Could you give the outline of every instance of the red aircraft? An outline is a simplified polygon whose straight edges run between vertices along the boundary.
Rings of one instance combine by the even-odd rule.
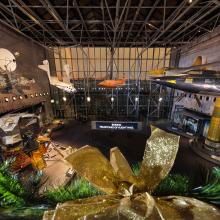
[[[98,86],[106,88],[116,88],[121,86],[125,86],[126,80],[127,79],[119,79],[117,80],[105,80],[99,83],[98,82]]]

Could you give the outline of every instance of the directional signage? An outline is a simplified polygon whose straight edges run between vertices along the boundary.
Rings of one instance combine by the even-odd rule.
[[[91,124],[92,129],[101,130],[141,130],[142,128],[142,122],[131,122],[109,121],[92,121]]]

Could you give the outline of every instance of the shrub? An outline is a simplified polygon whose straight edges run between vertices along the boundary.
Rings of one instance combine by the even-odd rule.
[[[99,191],[87,181],[86,180],[82,178],[78,178],[72,182],[67,186],[60,186],[59,188],[46,191],[44,195],[46,199],[47,200],[52,203],[64,202],[69,200],[73,200],[77,199],[90,197],[102,194],[100,191]]]
[[[207,173],[207,176],[205,185],[198,187],[192,190],[192,196],[205,201],[215,204],[220,205],[220,168],[218,167],[214,167],[212,170]]]

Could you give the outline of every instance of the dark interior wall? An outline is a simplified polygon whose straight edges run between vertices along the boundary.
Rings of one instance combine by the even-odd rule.
[[[41,88],[43,92],[50,92],[49,82],[48,78],[47,73],[39,69],[38,66],[40,63],[41,65],[43,60],[47,59],[48,53],[45,48],[35,43],[31,40],[1,24],[0,25],[0,48],[4,48],[7,49],[13,53],[18,52],[20,54],[16,59],[17,67],[16,72],[26,77],[30,78],[34,78],[35,80]],[[50,100],[50,96],[47,96],[46,99],[45,107],[48,119],[52,119],[52,112]]]
[[[197,56],[202,56],[203,60],[203,63],[210,63],[218,61],[220,61],[220,27],[218,27],[212,32],[198,39],[197,39],[181,48],[180,49],[180,54],[179,65],[180,67],[184,67],[191,66]],[[220,63],[209,66],[209,69],[214,70],[220,71]]]

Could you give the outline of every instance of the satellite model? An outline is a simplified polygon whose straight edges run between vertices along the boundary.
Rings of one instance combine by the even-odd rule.
[[[0,48],[0,68],[5,71],[9,71],[11,72],[15,71],[17,66],[16,61],[14,54],[12,54],[9,50],[2,48]]]
[[[35,105],[44,102],[46,97],[45,96],[50,94],[47,90],[43,91],[39,84],[32,78],[26,77],[20,72],[15,70],[17,67],[16,58],[19,54],[18,52],[12,53],[8,50],[0,47],[0,99],[3,100],[0,106],[0,113],[9,112],[18,109],[26,108],[26,107]]]

